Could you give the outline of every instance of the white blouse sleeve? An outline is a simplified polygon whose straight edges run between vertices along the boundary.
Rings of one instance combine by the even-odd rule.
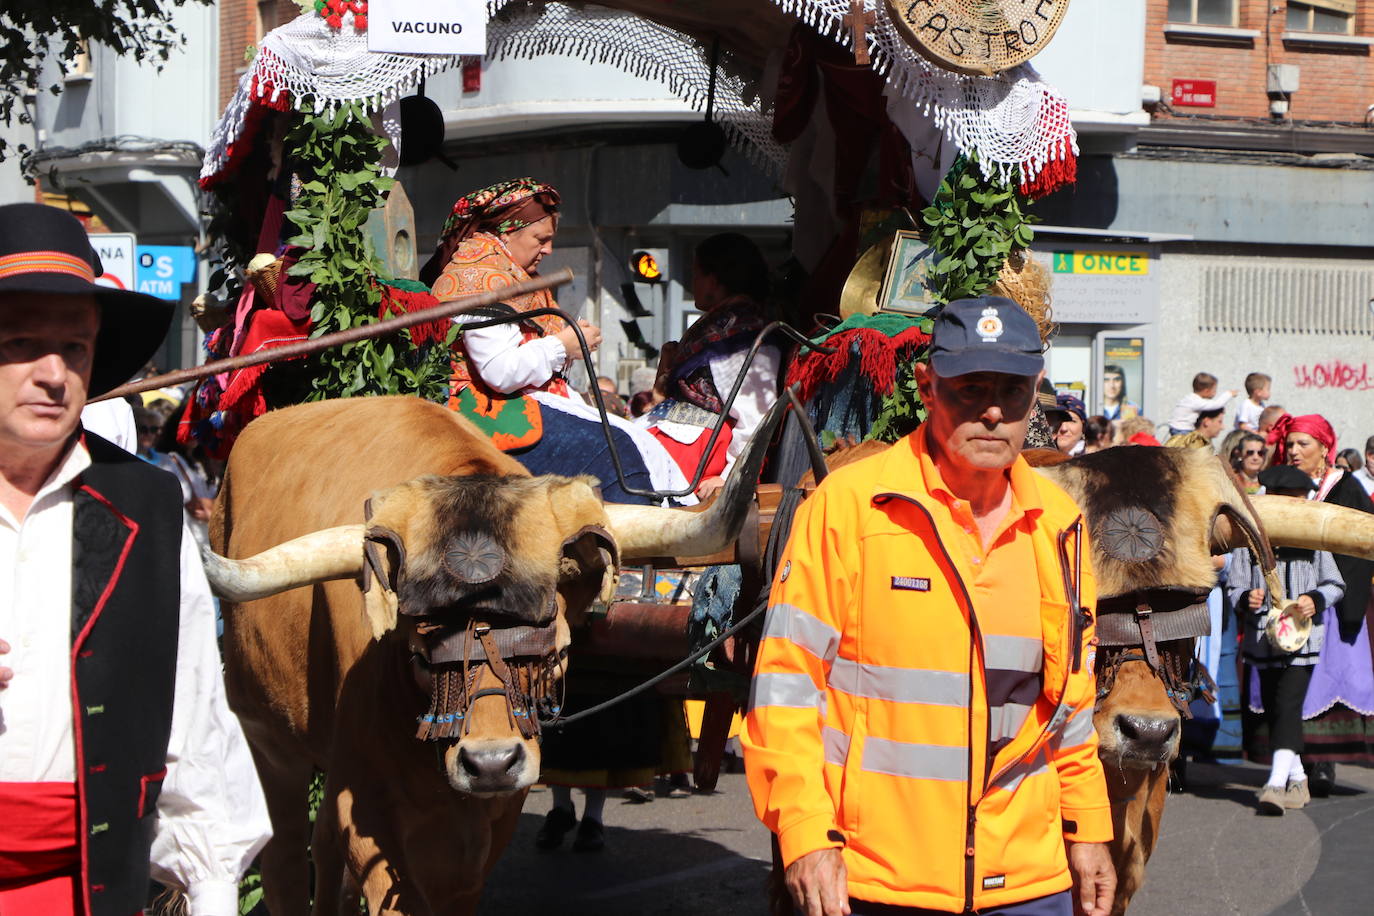
[[[151,853],[152,877],[187,894],[192,916],[238,916],[237,882],[272,834],[265,800],[241,725],[227,706],[216,636],[213,602],[192,535],[183,529],[180,563],[182,591],[172,730],[166,759],[167,772],[158,801],[158,819]]]
[[[476,374],[484,384],[499,392],[510,393],[541,386],[566,367],[569,357],[561,341],[551,335],[522,343],[520,330],[516,322],[464,331],[463,342]],[[456,319],[461,323],[466,316]]]
[[[730,416],[735,422],[727,452],[727,461],[722,476],[727,476],[734,462],[743,452],[754,432],[778,397],[778,377],[781,361],[781,351],[776,345],[763,345],[750,366],[730,411]],[[712,379],[722,399],[727,398],[749,351],[745,350],[729,357],[711,361]]]

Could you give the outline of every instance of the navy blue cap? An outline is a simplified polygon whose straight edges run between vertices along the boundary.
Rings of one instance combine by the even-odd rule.
[[[935,318],[932,336],[930,364],[938,376],[949,378],[977,372],[993,372],[1032,377],[1044,369],[1042,344],[1037,326],[1027,312],[1010,299],[995,295],[950,301]]]

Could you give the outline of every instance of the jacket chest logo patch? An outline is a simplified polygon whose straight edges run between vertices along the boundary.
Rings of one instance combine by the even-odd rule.
[[[987,890],[1000,889],[1005,887],[1006,879],[1004,875],[993,876],[985,877],[982,882],[982,889]]]
[[[905,590],[921,592],[929,592],[931,589],[931,579],[922,577],[894,576],[891,579],[891,588],[894,590]]]

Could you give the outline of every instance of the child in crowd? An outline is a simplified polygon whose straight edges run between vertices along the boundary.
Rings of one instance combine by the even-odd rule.
[[[1204,372],[1196,374],[1192,383],[1192,393],[1182,398],[1174,408],[1169,421],[1169,435],[1183,435],[1193,431],[1197,423],[1199,411],[1223,408],[1238,393],[1231,389],[1219,397],[1217,393],[1218,381],[1214,375]]]
[[[1295,652],[1285,652],[1270,643],[1264,628],[1272,596],[1267,593],[1261,571],[1249,549],[1241,548],[1231,553],[1227,576],[1227,595],[1245,623],[1242,650],[1246,664],[1258,670],[1260,697],[1249,696],[1249,709],[1264,716],[1272,758],[1270,775],[1257,796],[1260,814],[1282,815],[1286,809],[1303,808],[1310,799],[1307,776],[1299,755],[1303,752],[1303,702],[1324,642],[1323,611],[1344,597],[1344,583],[1331,553],[1293,548],[1276,549],[1277,573],[1287,595],[1295,599],[1300,616],[1314,621],[1307,643]],[[1280,465],[1260,472],[1258,480],[1268,493],[1305,499],[1315,486],[1302,470],[1290,465]]]
[[[1271,394],[1271,377],[1264,373],[1253,372],[1247,375],[1244,384],[1247,395],[1247,399],[1241,403],[1237,410],[1234,428],[1253,432],[1258,430],[1260,417]]]

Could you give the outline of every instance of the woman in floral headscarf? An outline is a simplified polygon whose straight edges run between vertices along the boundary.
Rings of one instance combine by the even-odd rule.
[[[1309,779],[1312,795],[1326,796],[1334,783],[1335,762],[1374,762],[1374,670],[1369,641],[1371,585],[1374,562],[1345,555],[1335,555],[1334,559],[1345,585],[1344,599],[1322,611],[1327,635],[1303,705],[1305,758],[1315,764]],[[1283,415],[1268,435],[1268,442],[1275,446],[1274,464],[1292,464],[1312,479],[1316,489],[1310,497],[1365,512],[1374,512],[1374,507],[1360,485],[1351,475],[1333,466],[1336,447],[1335,431],[1324,417],[1314,414],[1301,416]],[[1255,693],[1251,693],[1251,707],[1255,706]]]
[[[515,322],[465,331],[455,347],[449,405],[473,422],[501,449],[509,452],[533,473],[588,474],[598,478],[608,502],[643,503],[649,500],[623,491],[597,414],[571,392],[564,373],[582,353],[575,332],[557,315],[542,315]],[[441,302],[495,290],[536,277],[538,263],[551,252],[558,224],[560,196],[554,188],[528,177],[502,182],[460,198],[445,223],[436,252],[419,274]],[[618,417],[610,417],[626,484],[637,489],[684,489],[687,481],[653,438]],[[557,306],[551,291],[541,290],[454,318],[460,324]],[[593,352],[601,342],[601,331],[585,319],[577,322]]]

